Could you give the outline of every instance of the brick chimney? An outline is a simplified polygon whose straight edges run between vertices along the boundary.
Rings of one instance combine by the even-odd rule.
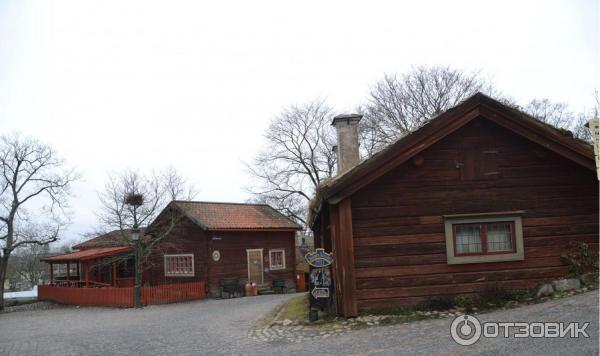
[[[360,114],[343,114],[333,118],[332,126],[335,126],[337,133],[337,146],[335,150],[337,154],[337,162],[338,174],[340,174],[355,166],[360,160],[359,154],[358,131],[358,124],[362,117]]]

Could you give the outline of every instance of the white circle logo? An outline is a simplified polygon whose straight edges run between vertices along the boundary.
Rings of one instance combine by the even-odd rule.
[[[480,339],[482,332],[481,324],[478,319],[472,316],[468,315],[463,315],[455,318],[451,325],[451,335],[454,341],[459,344],[464,346],[468,346],[474,344]]]
[[[221,256],[220,252],[217,250],[216,250],[212,252],[212,257],[214,261],[219,261]]]

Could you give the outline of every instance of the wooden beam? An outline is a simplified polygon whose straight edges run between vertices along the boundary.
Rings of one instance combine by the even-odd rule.
[[[116,264],[114,261],[112,264],[112,284],[115,288],[117,286],[116,277],[117,271]]]
[[[54,283],[54,274],[53,263],[50,263],[50,284],[53,285]]]
[[[66,263],[67,275],[67,285],[69,288],[71,284],[70,279],[71,279],[70,276],[70,262],[68,262]]]
[[[330,227],[331,249],[334,258],[334,262],[332,268],[334,287],[336,310],[339,315],[344,315],[342,299],[343,294],[341,272],[341,266],[343,263],[343,259],[341,256],[341,252],[338,241],[339,241],[339,224],[338,205],[329,205]]]
[[[356,284],[354,266],[354,249],[352,225],[352,220],[351,201],[349,197],[339,203],[339,244],[341,256],[343,260],[341,267],[342,291],[343,289],[342,300],[343,308],[345,317],[356,317],[358,313],[356,301]]]
[[[89,272],[90,272],[89,268],[89,264],[88,262],[84,262],[84,266],[85,282],[85,287],[89,287]]]

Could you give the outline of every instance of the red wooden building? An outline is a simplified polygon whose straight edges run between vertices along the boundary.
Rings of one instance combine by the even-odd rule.
[[[542,282],[567,275],[568,268],[559,256],[567,250],[569,241],[583,241],[598,249],[598,183],[593,151],[590,146],[517,110],[481,94],[477,94],[440,115],[415,132],[400,139],[369,159],[359,162],[356,128],[360,115],[347,115],[335,118],[333,123],[338,131],[338,176],[319,187],[309,213],[317,245],[333,252],[335,258],[334,273],[336,300],[339,314],[355,317],[359,308],[372,308],[419,303],[430,297],[449,295],[472,295],[481,291],[487,283],[499,283],[508,288],[531,288]]]
[[[268,286],[275,280],[285,283],[288,288],[293,288],[295,279],[295,234],[301,227],[267,205],[205,202],[172,201],[146,231],[148,239],[152,239],[152,227],[159,225],[166,215],[178,215],[177,223],[153,250],[152,254],[143,261],[143,283],[146,288],[157,286],[181,286],[185,289],[192,285],[199,285],[212,295],[218,295],[220,283],[224,278],[237,278],[240,283],[252,282]],[[51,276],[50,286],[41,286],[41,300],[53,288],[71,288],[70,293],[82,293],[73,290],[79,288],[131,288],[133,284],[133,256],[128,231],[112,231],[72,247],[80,251],[42,259],[50,264]]]

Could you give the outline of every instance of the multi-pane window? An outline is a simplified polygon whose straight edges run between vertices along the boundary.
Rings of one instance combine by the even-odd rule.
[[[194,276],[194,261],[193,254],[180,254],[176,255],[164,255],[165,271],[165,276],[174,277],[189,277]]]
[[[468,255],[481,255],[514,252],[514,222],[509,222],[474,223],[464,224],[457,224],[453,225],[454,235],[454,252],[455,256]]]
[[[285,269],[285,250],[283,249],[272,249],[274,250],[269,250],[269,255],[270,269],[273,270],[278,270]]]
[[[452,264],[481,263],[524,260],[523,228],[522,217],[524,211],[513,211],[511,212],[448,215],[444,215],[444,226],[446,245],[447,263]]]

